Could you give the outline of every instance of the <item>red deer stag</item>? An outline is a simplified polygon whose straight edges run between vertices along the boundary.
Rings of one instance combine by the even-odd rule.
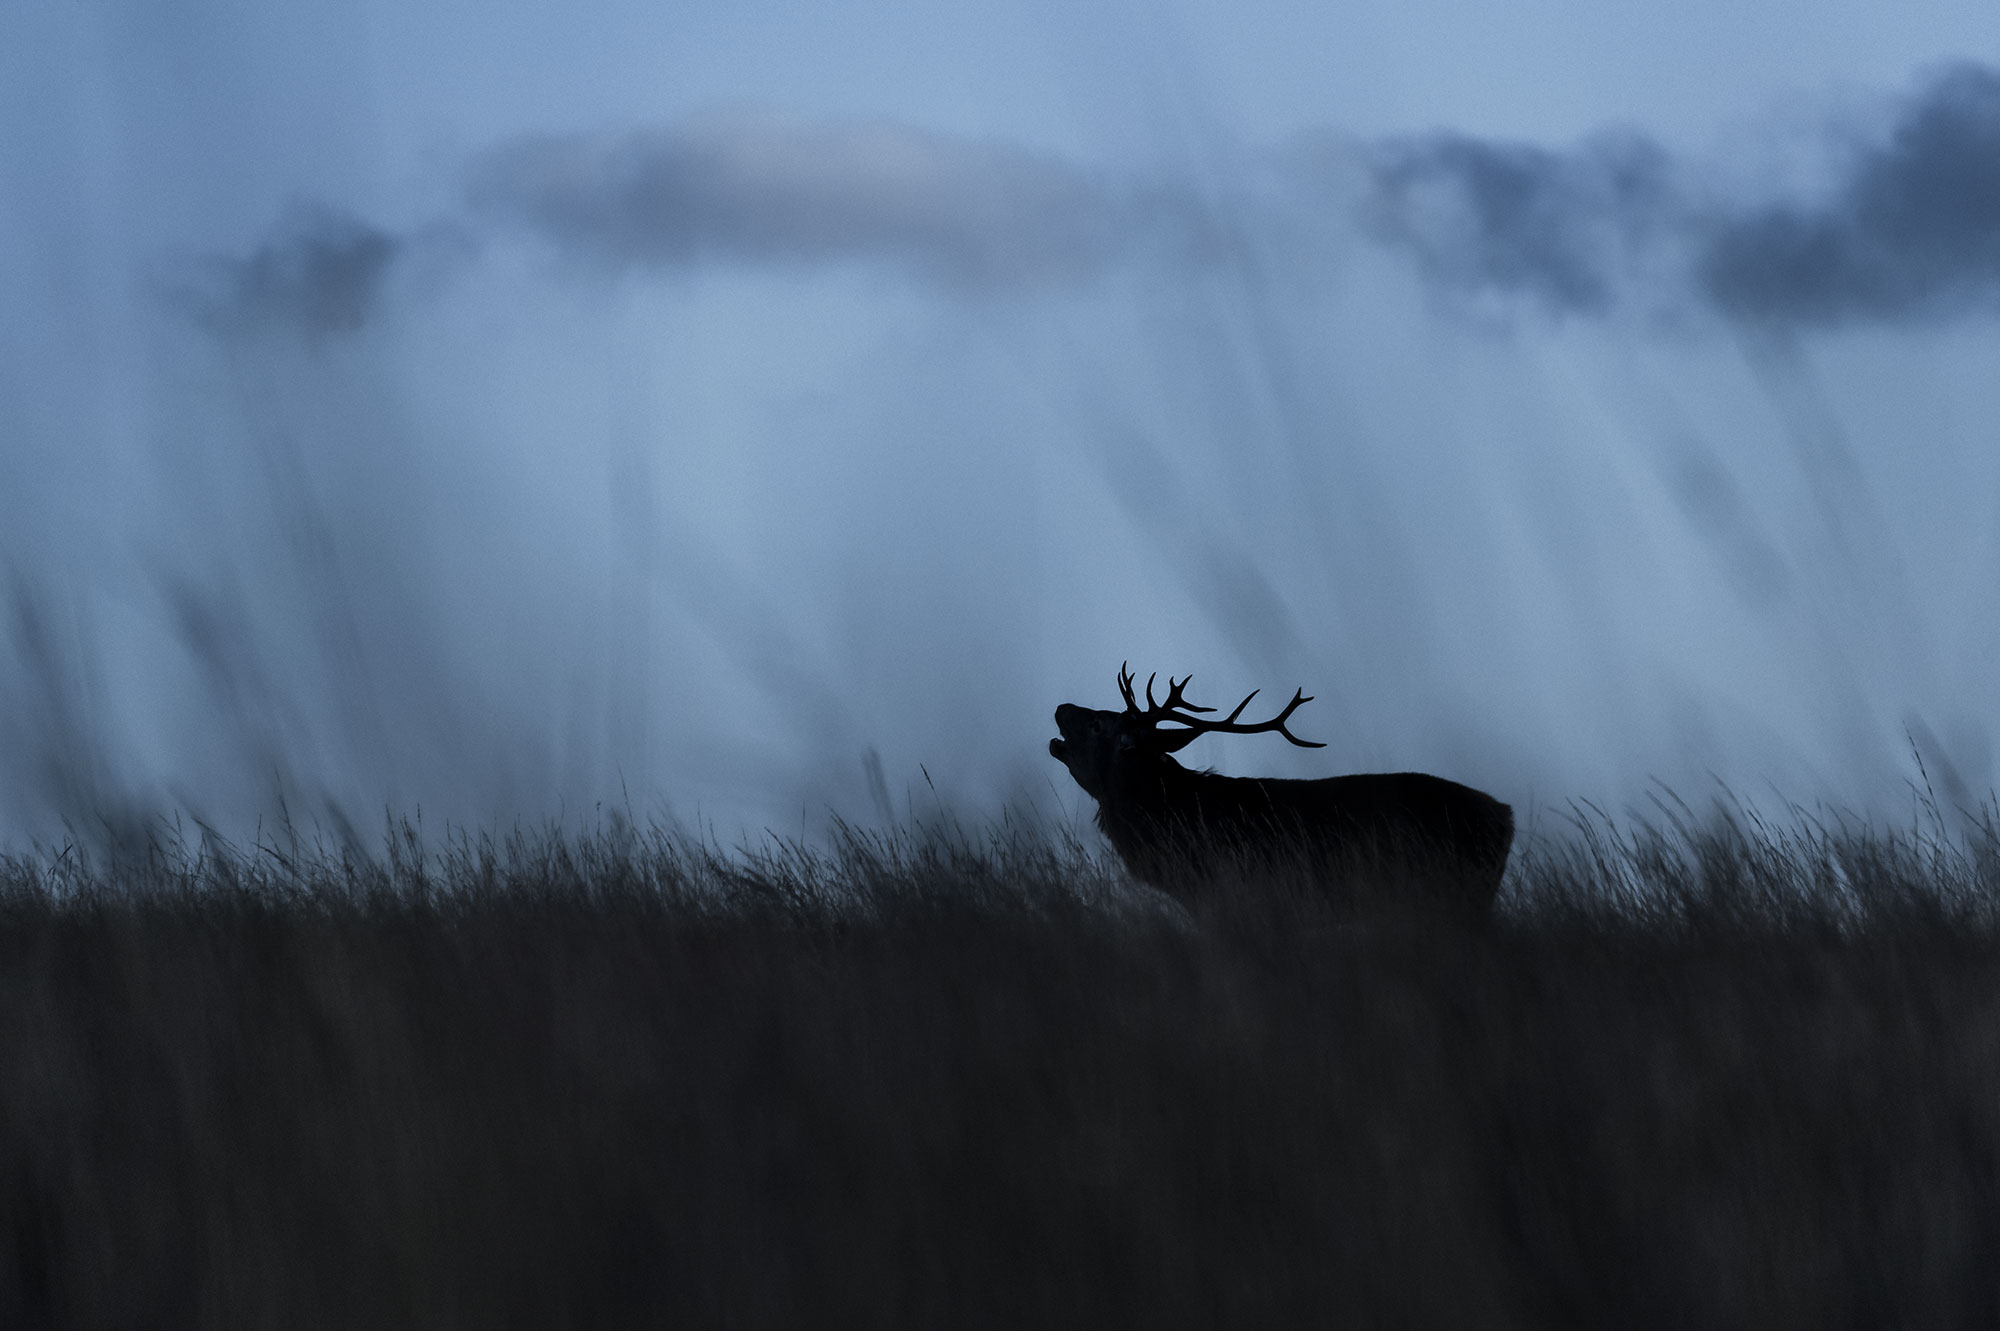
[[[1359,774],[1313,780],[1233,777],[1185,768],[1169,756],[1206,733],[1277,733],[1299,747],[1326,747],[1291,735],[1285,722],[1309,697],[1300,692],[1272,720],[1239,722],[1256,690],[1219,722],[1199,715],[1217,710],[1188,703],[1183,692],[1193,676],[1170,683],[1165,703],[1155,703],[1150,676],[1143,711],[1135,698],[1133,674],[1121,667],[1118,682],[1126,707],[1121,713],[1064,704],[1054,712],[1060,735],[1048,748],[1098,804],[1098,824],[1133,876],[1180,897],[1198,893],[1223,870],[1297,872],[1314,888],[1353,912],[1442,914],[1476,926],[1487,918],[1507,861],[1514,831],[1511,807],[1464,785],[1423,773]]]

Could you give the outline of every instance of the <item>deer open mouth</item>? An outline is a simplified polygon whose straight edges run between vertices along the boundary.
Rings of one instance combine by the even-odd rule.
[[[1061,738],[1053,738],[1049,743],[1049,752],[1052,757],[1058,760],[1064,760],[1065,748],[1065,741]]]

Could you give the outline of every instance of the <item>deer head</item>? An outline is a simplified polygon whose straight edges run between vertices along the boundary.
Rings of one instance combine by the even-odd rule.
[[[1296,746],[1314,748],[1326,746],[1293,736],[1284,724],[1297,708],[1312,699],[1300,690],[1275,718],[1251,724],[1238,720],[1259,691],[1253,690],[1221,721],[1206,718],[1217,710],[1188,703],[1183,693],[1193,676],[1176,681],[1170,675],[1168,696],[1163,703],[1154,701],[1155,674],[1149,676],[1145,691],[1146,708],[1141,709],[1135,696],[1134,679],[1127,666],[1121,666],[1117,681],[1126,706],[1122,712],[1090,709],[1070,704],[1059,705],[1054,716],[1061,736],[1050,741],[1049,754],[1065,764],[1079,785],[1102,805],[1155,774],[1163,764],[1174,766],[1168,756],[1207,733],[1278,733]]]

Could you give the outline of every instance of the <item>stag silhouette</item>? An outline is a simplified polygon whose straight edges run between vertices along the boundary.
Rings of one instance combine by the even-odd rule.
[[[1201,895],[1225,875],[1274,880],[1291,873],[1340,906],[1357,913],[1441,914],[1475,926],[1487,918],[1507,861],[1514,831],[1512,809],[1481,791],[1425,773],[1355,774],[1313,780],[1233,777],[1185,768],[1170,756],[1205,733],[1277,733],[1299,748],[1326,747],[1291,734],[1285,723],[1309,698],[1299,689],[1276,717],[1257,723],[1238,720],[1258,692],[1254,690],[1221,721],[1204,717],[1217,710],[1188,703],[1184,692],[1192,677],[1170,682],[1165,703],[1155,702],[1151,675],[1141,710],[1128,667],[1117,676],[1125,710],[1108,712],[1065,703],[1054,712],[1060,735],[1048,748],[1098,805],[1098,824],[1133,876],[1186,901]]]

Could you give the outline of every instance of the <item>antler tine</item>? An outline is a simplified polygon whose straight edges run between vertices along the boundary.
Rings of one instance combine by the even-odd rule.
[[[1304,695],[1301,688],[1295,691],[1294,699],[1272,721],[1265,723],[1265,728],[1274,729],[1294,745],[1301,747],[1326,747],[1326,743],[1320,742],[1304,741],[1291,734],[1284,723],[1295,710],[1304,703],[1313,700],[1311,696]]]
[[[1190,703],[1185,696],[1185,690],[1192,681],[1192,674],[1177,681],[1170,673],[1168,693],[1164,703],[1156,698],[1157,672],[1150,673],[1145,688],[1146,708],[1142,711],[1138,706],[1136,680],[1127,663],[1122,664],[1119,674],[1119,686],[1128,709],[1154,725],[1167,722],[1186,727],[1186,731],[1168,732],[1178,739],[1191,731],[1196,734],[1216,732],[1246,734],[1277,733],[1296,746],[1312,748],[1326,747],[1325,743],[1304,740],[1291,733],[1285,723],[1298,708],[1314,699],[1299,688],[1277,716],[1265,722],[1245,723],[1239,719],[1262,690],[1253,690],[1222,720],[1207,720],[1200,714],[1213,713],[1218,709]]]
[[[1326,747],[1324,743],[1304,740],[1291,733],[1285,723],[1301,705],[1314,699],[1299,689],[1276,717],[1260,723],[1243,723],[1238,720],[1260,690],[1254,690],[1222,720],[1210,720],[1186,713],[1215,711],[1186,704],[1177,691],[1171,692],[1165,706],[1155,705],[1149,715],[1157,713],[1157,720],[1170,720],[1198,733],[1235,733],[1240,734],[1277,733],[1296,746],[1309,748]],[[1187,681],[1181,681],[1183,689]]]
[[[1249,703],[1262,690],[1252,690],[1224,720],[1223,724],[1235,724],[1242,713]]]
[[[1184,690],[1193,678],[1191,674],[1177,683],[1169,676],[1170,687],[1168,696],[1161,708],[1166,711],[1181,710],[1192,713],[1211,713],[1217,709],[1192,704],[1185,699]]]
[[[1121,664],[1118,680],[1119,687],[1123,698],[1129,710],[1136,713],[1139,709],[1134,694],[1133,686],[1134,680],[1129,668],[1129,661]]]

